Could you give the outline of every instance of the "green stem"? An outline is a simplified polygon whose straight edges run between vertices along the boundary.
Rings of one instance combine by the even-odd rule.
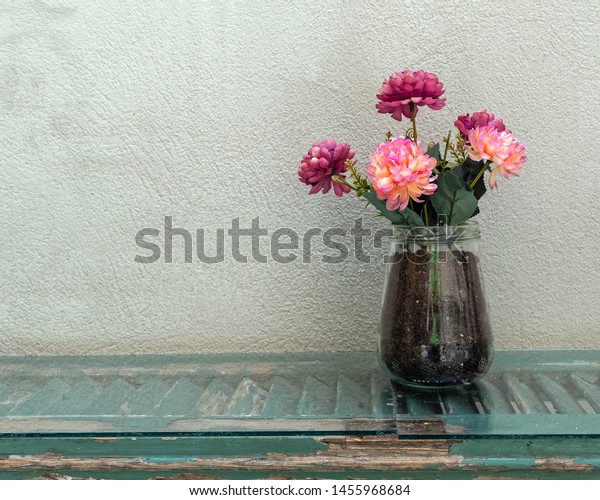
[[[475,178],[468,187],[472,190],[475,185],[481,177],[487,168],[489,161],[487,162],[485,162],[484,165]]]
[[[411,102],[410,105],[411,115],[411,119],[413,130],[413,138],[414,142],[417,142],[417,138],[416,119],[416,112],[414,103]]]
[[[443,159],[443,165],[445,168],[446,162],[447,154],[449,147],[450,139],[452,131],[449,131],[447,138],[446,145],[444,152]]]
[[[333,175],[332,178],[333,181],[347,186],[351,188],[352,190],[357,191],[358,191],[358,188],[352,184],[349,183],[340,177],[336,175]]]
[[[436,242],[432,250],[432,258],[430,272],[429,291],[431,295],[432,313],[431,318],[432,324],[431,326],[430,341],[432,345],[438,345],[440,341],[438,333],[438,311],[436,311],[441,295],[440,277],[438,273],[438,260],[439,250]]]
[[[428,212],[427,209],[427,201],[425,201],[425,203],[423,207],[424,215],[425,226],[429,226]]]

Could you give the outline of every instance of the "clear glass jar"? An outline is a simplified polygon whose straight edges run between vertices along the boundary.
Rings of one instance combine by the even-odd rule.
[[[488,370],[493,357],[493,347],[481,270],[479,250],[480,233],[478,223],[470,221],[458,226],[432,226],[413,229],[396,225],[388,259],[379,326],[378,350],[381,363],[395,381],[410,385],[440,387],[470,384]]]

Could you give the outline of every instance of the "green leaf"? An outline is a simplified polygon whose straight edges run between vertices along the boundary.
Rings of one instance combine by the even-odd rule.
[[[467,158],[463,163],[452,169],[452,173],[464,181],[465,186],[469,186],[480,172],[484,165],[484,161],[475,161],[469,158]],[[482,175],[473,187],[472,191],[477,199],[479,199],[486,193],[486,187],[484,179],[484,175]]]
[[[413,227],[419,227],[424,225],[423,221],[419,215],[412,210],[407,208],[401,212],[397,210],[393,211],[387,210],[384,201],[378,199],[374,191],[366,191],[361,195],[370,202],[380,213],[394,224],[397,225],[403,225]]]
[[[427,150],[426,154],[431,157],[437,159],[435,160],[439,162],[441,158],[440,153],[440,145],[441,144],[437,143]]]
[[[457,225],[467,220],[472,217],[477,209],[477,200],[474,194],[464,186],[464,182],[450,171],[446,171],[438,177],[437,182],[438,187],[435,193],[431,197],[431,202],[435,209],[438,215],[447,215],[447,225]]]

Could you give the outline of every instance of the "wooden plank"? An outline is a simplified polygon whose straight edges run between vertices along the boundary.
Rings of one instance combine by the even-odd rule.
[[[503,392],[498,389],[495,384],[488,379],[482,379],[477,381],[478,393],[480,399],[487,413],[494,414],[513,414],[515,411]]]
[[[186,378],[178,379],[169,390],[159,404],[155,412],[156,415],[163,416],[176,415],[185,416],[191,414],[196,407],[201,396],[206,387],[200,387]]]
[[[600,387],[594,384],[588,382],[575,373],[570,373],[569,378],[570,382],[581,392],[592,408],[598,413],[600,413]]]
[[[552,404],[558,413],[565,414],[582,414],[586,412],[583,409],[567,390],[556,382],[550,379],[548,376],[540,374],[534,374],[533,379]]]
[[[435,390],[419,390],[406,388],[399,384],[393,384],[394,390],[398,396],[403,398],[409,415],[426,417],[428,416],[441,414],[443,413],[439,392]]]
[[[165,397],[170,388],[167,384],[158,379],[150,379],[139,387],[136,392],[132,394],[128,401],[128,414],[133,415],[148,416],[155,415],[162,399]]]
[[[375,353],[288,354],[132,357],[78,358],[41,358],[8,359],[0,368],[0,433],[63,432],[88,432],[112,429],[122,432],[191,432],[214,433],[223,430],[248,434],[255,432],[307,432],[338,431],[358,422],[356,432],[377,432],[389,432],[386,421],[397,415],[399,432],[431,434],[508,436],[524,429],[532,435],[542,431],[577,435],[594,434],[598,424],[599,393],[600,356],[563,353],[562,357],[545,353],[527,353],[530,365],[518,364],[525,359],[522,354],[499,352],[501,361],[483,381],[477,383],[472,389],[482,403],[474,409],[472,400],[452,396],[450,392],[400,390],[394,399],[387,376],[378,368]],[[513,419],[515,412],[523,412],[524,419]],[[375,419],[366,425],[359,417]],[[474,410],[484,408],[487,415],[480,415]],[[258,417],[266,419],[261,423],[251,419]],[[558,417],[545,422],[544,416]],[[567,366],[573,369],[568,377]]]
[[[447,414],[454,415],[468,415],[477,414],[478,412],[477,408],[474,402],[473,397],[469,389],[463,389],[444,391],[441,392],[441,397]]]
[[[88,407],[82,413],[89,415],[124,415],[129,414],[127,403],[130,397],[134,394],[136,389],[122,379],[117,379],[101,391]]]
[[[225,414],[230,415],[244,415],[251,416],[260,414],[267,398],[268,392],[257,385],[254,381],[245,376],[240,383],[232,396],[226,409]]]
[[[368,416],[372,414],[371,407],[370,377],[360,383],[342,374],[338,379],[336,404],[335,409],[335,414],[339,417],[345,417]]]
[[[195,409],[194,414],[208,416],[223,415],[229,404],[229,402],[235,391],[234,389],[219,378],[215,378],[209,384],[201,396]]]
[[[301,395],[301,390],[294,384],[282,377],[275,377],[272,382],[268,395],[261,413],[262,417],[269,417],[274,418],[297,414],[298,405]]]
[[[47,472],[78,471],[149,471],[158,474],[175,469],[182,471],[220,471],[291,472],[300,471],[309,472],[336,471],[343,472],[346,476],[364,471],[406,472],[425,471],[432,477],[439,471],[452,470],[492,475],[502,472],[526,471],[533,475],[545,472],[578,472],[599,474],[600,470],[600,459],[596,456],[581,457],[565,456],[534,456],[509,454],[504,456],[487,457],[483,454],[468,456],[452,453],[452,443],[448,440],[411,440],[399,441],[394,437],[385,437],[387,441],[376,436],[371,440],[366,437],[334,436],[315,439],[327,446],[326,450],[315,453],[290,454],[274,452],[250,456],[215,457],[203,456],[175,457],[172,462],[162,457],[147,456],[141,457],[100,457],[78,458],[65,457],[55,453],[27,456],[13,456],[0,460],[0,471],[43,471]]]
[[[10,383],[4,384],[4,389],[0,397],[0,417],[8,414],[16,407],[32,396],[40,388],[30,381],[26,380],[24,381],[20,381],[16,383]]]
[[[298,408],[298,414],[306,416],[321,415],[330,415],[334,412],[336,401],[336,395],[333,389],[325,383],[312,376],[306,377]]]
[[[508,374],[504,374],[503,380],[507,390],[518,406],[523,413],[534,413],[543,414],[550,412],[543,402],[534,392],[530,387],[519,381],[514,375]]]
[[[373,416],[379,418],[392,416],[394,403],[392,400],[393,397],[391,383],[388,376],[382,374],[382,373],[377,372],[371,375],[371,400],[372,404],[371,409]]]
[[[71,386],[62,380],[58,379],[53,379],[46,383],[36,392],[22,402],[15,405],[9,412],[10,415],[14,414],[25,415],[41,415],[47,413],[47,408],[66,393],[70,391]]]
[[[86,378],[80,382],[49,404],[45,411],[46,415],[77,415],[84,414],[89,407],[101,391],[101,385],[90,378]]]

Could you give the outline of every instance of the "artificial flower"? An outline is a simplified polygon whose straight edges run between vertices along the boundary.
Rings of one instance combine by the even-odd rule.
[[[459,116],[457,120],[454,123],[464,140],[468,142],[468,135],[470,130],[479,127],[491,126],[500,132],[506,130],[510,132],[505,126],[501,118],[496,118],[494,114],[484,110],[476,112],[471,115],[467,114]]]
[[[429,156],[424,152],[420,141],[416,142],[403,137],[399,137],[378,145],[376,149],[370,156],[370,163],[366,168],[377,196],[381,200],[386,200],[386,206],[387,210],[405,209],[411,199],[416,202],[422,202],[420,196],[433,194],[438,186],[432,182],[438,177],[431,174],[436,165],[436,159]]]
[[[310,190],[309,194],[314,194],[321,191],[325,194],[333,187],[335,194],[339,197],[350,191],[350,187],[332,180],[334,174],[342,179],[346,178],[343,174],[347,169],[345,162],[353,158],[356,152],[347,144],[338,144],[334,139],[330,138],[323,141],[313,144],[308,153],[304,155],[298,170],[299,180],[305,184],[312,186]]]
[[[506,130],[502,131],[498,131],[494,126],[487,126],[483,127],[477,127],[469,131],[468,138],[470,146],[466,148],[469,155],[473,160],[478,161],[484,160],[492,162],[495,166],[491,173],[489,180],[489,184],[492,189],[497,188],[497,183],[496,179],[498,172],[507,179],[510,175],[517,176],[527,158],[524,154],[526,150],[525,146],[511,133]]]
[[[445,104],[445,98],[440,97],[444,92],[443,85],[435,74],[419,70],[415,72],[408,70],[397,72],[385,80],[377,97],[380,101],[376,106],[379,113],[390,113],[393,118],[399,121],[405,116],[411,119],[411,106],[415,115],[419,107],[425,105],[434,110],[440,110]]]

